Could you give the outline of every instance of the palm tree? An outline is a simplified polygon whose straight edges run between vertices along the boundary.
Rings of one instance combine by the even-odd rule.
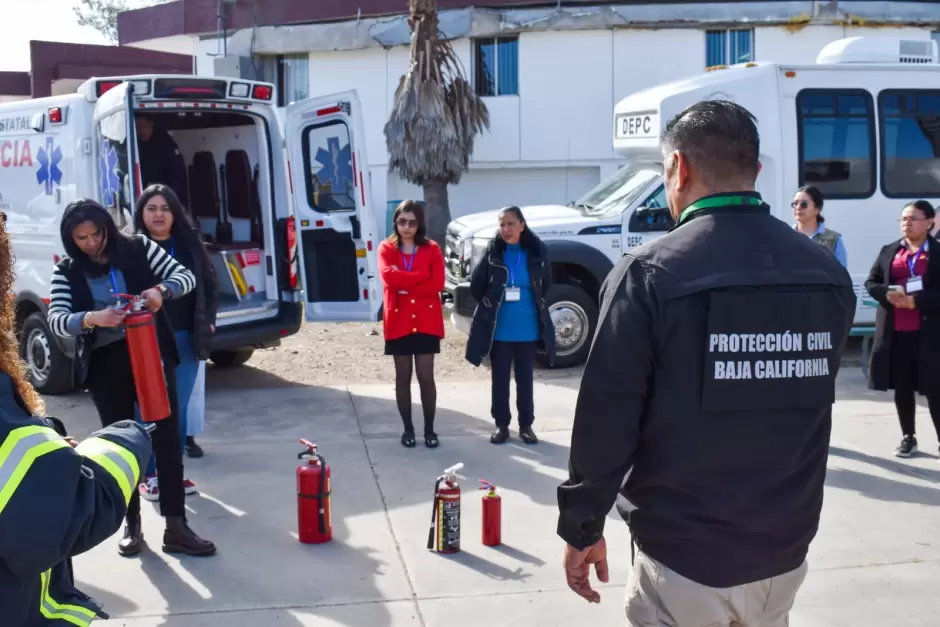
[[[467,171],[476,135],[489,127],[489,114],[485,105],[464,76],[463,69],[449,42],[440,36],[437,0],[410,0],[411,60],[409,71],[402,76],[396,92],[390,117],[384,129],[389,157],[389,172],[398,171],[402,178],[423,188],[428,236],[443,247],[446,229],[450,216],[447,185],[459,183],[462,174]]]

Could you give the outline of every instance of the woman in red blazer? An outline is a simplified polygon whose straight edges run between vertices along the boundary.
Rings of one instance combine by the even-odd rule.
[[[433,425],[436,407],[436,387],[434,379],[434,355],[440,353],[440,341],[444,336],[443,314],[440,294],[444,288],[444,258],[439,246],[426,238],[426,224],[422,204],[407,199],[396,208],[393,218],[393,233],[379,246],[379,268],[384,287],[384,321],[385,355],[393,355],[396,372],[396,400],[404,426],[401,443],[410,449],[416,445],[412,416],[411,385],[413,366],[417,373],[424,417],[424,439],[427,447],[434,448],[440,444]]]

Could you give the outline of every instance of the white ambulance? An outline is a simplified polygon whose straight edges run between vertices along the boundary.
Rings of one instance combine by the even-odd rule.
[[[793,224],[790,202],[796,190],[803,185],[814,185],[823,192],[826,226],[841,233],[847,249],[848,267],[859,297],[855,325],[873,325],[876,306],[863,286],[880,247],[899,237],[899,216],[903,205],[916,198],[940,203],[940,67],[936,43],[930,39],[913,40],[874,36],[838,40],[824,47],[813,65],[794,65],[757,62],[713,69],[697,76],[634,93],[619,102],[615,108],[613,141],[616,152],[627,160],[623,168],[570,206],[523,207],[529,225],[549,246],[557,285],[548,300],[556,322],[560,365],[575,365],[586,357],[597,320],[598,288],[615,262],[629,250],[657,238],[672,227],[663,185],[660,134],[668,120],[696,101],[715,99],[732,100],[747,108],[759,120],[762,170],[756,186],[777,217]],[[457,328],[466,329],[475,304],[469,294],[468,279],[487,241],[496,234],[496,213],[492,212],[461,217],[448,227],[447,288]]]
[[[109,208],[120,226],[127,226],[142,189],[135,116],[145,116],[173,138],[186,164],[189,210],[200,227],[220,279],[220,306],[211,359],[221,367],[245,364],[254,349],[273,346],[299,330],[303,316],[312,321],[377,321],[382,296],[377,275],[377,230],[366,167],[368,162],[358,95],[352,91],[294,103],[286,109],[282,134],[276,116],[271,84],[236,79],[145,75],[95,78],[84,83],[75,94],[0,104],[0,202],[16,258],[16,304],[22,351],[34,383],[45,394],[63,393],[74,389],[71,365],[75,347],[52,335],[45,321],[53,267],[64,254],[59,231],[64,207],[77,198],[93,198]]]

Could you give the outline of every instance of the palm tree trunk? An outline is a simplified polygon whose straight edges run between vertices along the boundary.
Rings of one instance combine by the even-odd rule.
[[[447,184],[444,180],[430,180],[423,185],[423,189],[427,227],[427,236],[438,244],[444,250],[447,225],[451,222]]]

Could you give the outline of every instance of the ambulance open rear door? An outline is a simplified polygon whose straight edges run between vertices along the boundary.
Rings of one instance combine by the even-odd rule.
[[[310,321],[377,321],[381,298],[377,267],[378,232],[373,211],[364,132],[359,99],[355,90],[337,94],[296,102],[287,107],[284,119],[291,194],[298,240],[301,279],[303,286],[306,319]]]

